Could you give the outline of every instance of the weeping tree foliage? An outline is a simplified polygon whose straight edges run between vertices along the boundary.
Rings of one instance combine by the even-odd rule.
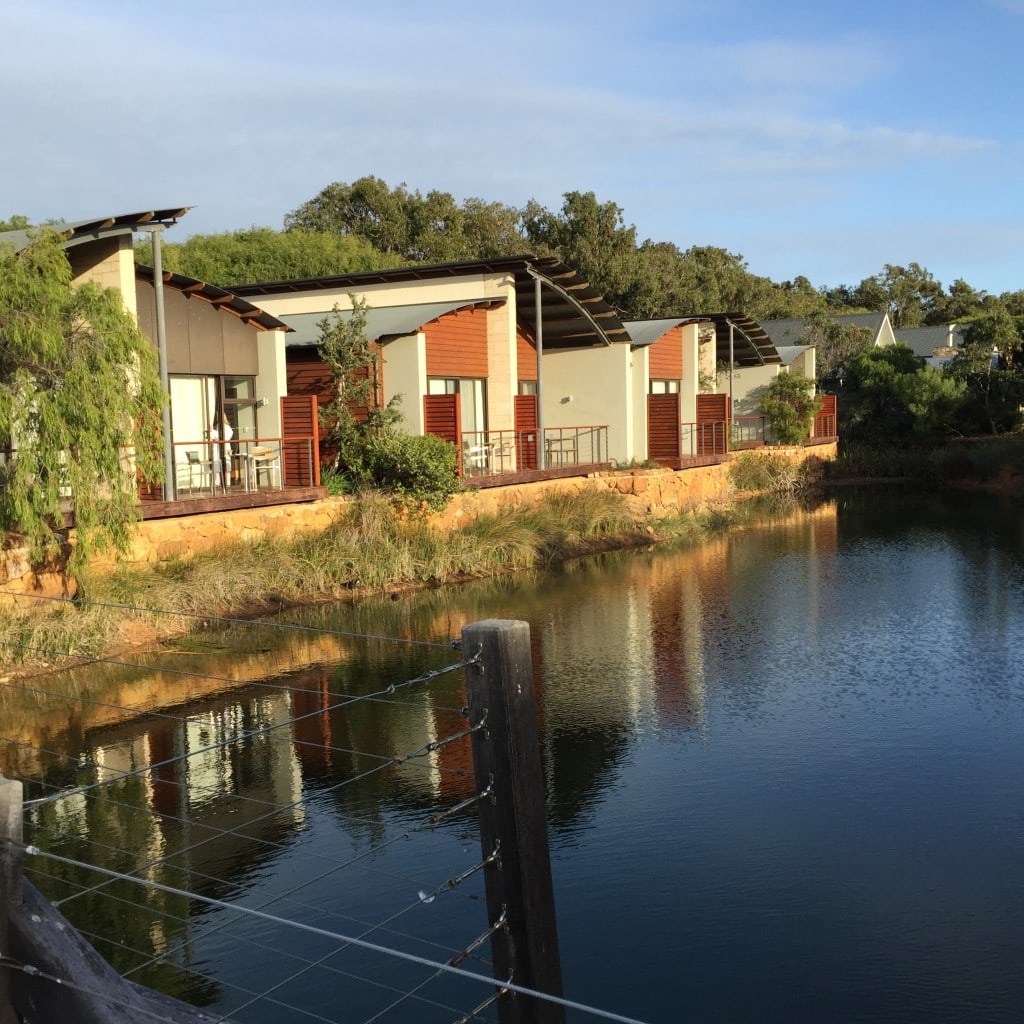
[[[138,512],[136,468],[150,479],[160,479],[162,394],[153,349],[138,330],[117,292],[90,283],[74,286],[68,261],[56,234],[44,231],[19,253],[0,245],[0,449],[4,456],[0,472],[0,526],[5,534],[21,535],[37,564],[61,551],[66,514],[72,515],[77,541],[70,568],[79,568],[96,548],[127,547]]]

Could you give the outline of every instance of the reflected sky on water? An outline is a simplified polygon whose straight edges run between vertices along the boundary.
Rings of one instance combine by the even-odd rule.
[[[1024,876],[1020,869],[1024,826],[1024,526],[1016,508],[992,498],[943,498],[877,490],[843,495],[805,514],[789,514],[689,549],[616,553],[530,576],[282,614],[292,624],[421,641],[415,644],[235,626],[148,656],[146,672],[101,666],[46,680],[45,688],[70,687],[93,703],[73,703],[26,690],[3,694],[6,771],[36,780],[31,796],[107,778],[99,799],[74,796],[36,811],[32,823],[42,844],[127,871],[159,859],[159,877],[218,898],[263,901],[309,883],[277,908],[343,931],[398,915],[389,941],[429,956],[468,941],[486,927],[479,876],[427,903],[416,899],[480,859],[470,817],[458,815],[436,834],[417,831],[425,818],[473,793],[468,740],[395,764],[393,759],[465,728],[461,672],[377,701],[331,710],[343,694],[367,693],[459,660],[448,644],[467,623],[494,616],[530,622],[565,986],[573,999],[651,1021],[1017,1021],[1023,1004]],[[282,956],[326,956],[329,944],[231,923],[230,915],[169,896],[140,901],[129,887],[84,893],[95,880],[52,870],[38,881],[77,923],[84,917],[123,971],[227,1012],[267,985]],[[337,1013],[341,991],[349,1020],[364,1020],[388,1006],[394,968],[352,951],[329,962],[334,972],[284,986],[277,996],[312,1013]],[[406,1003],[380,1019],[398,1021],[452,1020],[449,1012],[427,1003]],[[441,984],[435,1002],[467,1010],[477,993]],[[245,1010],[245,1021],[282,1020],[280,1006],[257,1004]],[[110,707],[130,699],[149,714],[128,719]],[[119,772],[167,761],[152,772],[122,777]]]

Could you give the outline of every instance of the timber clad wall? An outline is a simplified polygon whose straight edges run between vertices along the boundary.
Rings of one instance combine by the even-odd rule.
[[[334,393],[333,379],[330,370],[313,348],[308,349],[294,349],[288,352],[287,361],[287,387],[288,395],[316,396],[320,405],[325,406],[333,399]]]
[[[683,357],[682,326],[677,326],[672,328],[649,348],[649,378],[655,380],[683,380]]]
[[[532,339],[528,338],[521,330],[517,330],[517,381],[537,380],[536,355],[536,349]]]
[[[425,433],[440,437],[453,444],[459,445],[461,438],[461,425],[459,395],[428,395],[423,397],[424,409]]]
[[[289,352],[287,366],[287,391],[289,396],[315,396],[321,409],[325,408],[334,400],[335,387],[331,370],[322,360],[313,348],[305,349],[298,348]],[[368,410],[365,404],[359,405],[350,402],[351,413],[360,422],[366,419]],[[365,379],[366,371],[356,373],[357,378]],[[381,367],[378,371],[378,379],[380,382],[383,370]],[[378,405],[381,398],[378,394]]]
[[[648,395],[648,456],[651,460],[667,465],[676,466],[680,457],[680,396],[676,394]]]
[[[424,325],[422,329],[426,339],[426,370],[429,377],[452,378],[456,377],[486,379],[488,375],[487,332],[488,309],[484,308],[463,310],[443,316],[437,321]]]

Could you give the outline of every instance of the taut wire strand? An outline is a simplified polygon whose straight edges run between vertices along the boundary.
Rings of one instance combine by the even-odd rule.
[[[394,693],[399,690],[424,682],[428,682],[448,673],[463,669],[471,662],[463,661],[442,668],[429,670],[401,683],[391,684],[384,689],[365,695],[352,697],[344,701],[291,718],[286,721],[243,732],[227,740],[190,751],[186,755],[173,757],[138,768],[118,773],[117,780],[144,774],[158,768],[220,749],[231,744],[267,734],[334,710]],[[106,784],[110,779],[69,790],[30,802],[37,805],[54,802],[73,795],[82,795]]]
[[[366,940],[280,917],[251,908],[237,906],[215,898],[187,892],[149,880],[88,864],[41,850],[34,846],[27,846],[26,853],[30,856],[39,856],[69,865],[90,870],[174,895],[181,895],[223,910],[253,917],[354,946],[436,970],[440,969],[450,974],[488,985],[495,985],[494,979],[470,971],[399,950],[395,950]],[[644,1022],[512,983],[507,981],[504,985],[510,991],[585,1012],[621,1024],[644,1024]]]

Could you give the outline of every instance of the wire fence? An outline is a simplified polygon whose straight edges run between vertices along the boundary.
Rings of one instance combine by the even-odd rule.
[[[632,1020],[563,997],[555,984],[541,994],[507,962],[516,931],[493,894],[495,877],[530,875],[530,864],[479,817],[504,781],[482,772],[478,747],[502,712],[467,697],[465,676],[479,667],[480,652],[427,641],[227,618],[221,624],[247,632],[253,647],[261,629],[328,635],[358,647],[399,644],[416,651],[414,675],[378,683],[370,659],[353,656],[344,664],[314,664],[270,679],[201,672],[173,657],[87,659],[87,671],[7,681],[0,698],[21,711],[1,716],[0,773],[24,785],[22,836],[7,843],[22,852],[25,876],[127,982],[206,1008],[194,1020],[247,1023],[312,1020],[353,1024],[508,1021],[507,1006],[539,997],[540,1020],[563,1019],[567,1009],[586,1019]],[[89,996],[90,981],[60,975],[4,950],[0,971]],[[159,1005],[145,1004],[137,1019],[183,1020]],[[113,674],[93,688],[84,674],[102,668]],[[59,652],[25,648],[26,653],[54,658]],[[100,994],[115,1006],[119,996],[103,987]]]

